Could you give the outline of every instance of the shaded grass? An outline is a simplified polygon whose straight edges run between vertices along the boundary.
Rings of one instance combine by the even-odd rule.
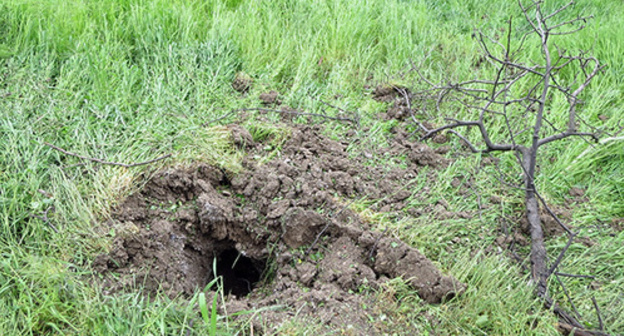
[[[472,66],[480,54],[471,36],[475,25],[495,34],[511,15],[522,29],[515,3],[484,1],[357,1],[333,0],[320,3],[284,1],[51,1],[9,0],[0,4],[0,246],[2,257],[0,297],[1,334],[185,334],[189,321],[200,312],[183,301],[159,297],[148,300],[135,293],[113,297],[102,295],[88,280],[91,257],[107,248],[107,238],[97,233],[98,224],[121,197],[138,188],[137,181],[165,164],[184,165],[203,160],[237,172],[242,154],[234,149],[224,126],[200,127],[231,109],[254,106],[260,91],[279,89],[285,104],[312,112],[340,113],[318,103],[317,96],[361,115],[363,129],[356,132],[368,141],[349,147],[352,153],[375,152],[396,122],[380,122],[376,116],[387,107],[367,96],[374,84],[391,81],[415,85],[416,75],[406,71],[410,60],[423,61],[422,72],[433,80],[464,79],[491,74],[492,68]],[[443,268],[469,284],[467,295],[443,306],[421,308],[437,317],[436,332],[443,334],[554,334],[552,317],[543,313],[509,260],[494,256],[471,258],[468,253],[486,247],[496,236],[500,218],[519,214],[522,195],[501,187],[491,166],[478,170],[479,157],[459,158],[448,169],[438,172],[435,184],[429,185],[423,175],[415,182],[411,206],[419,208],[444,200],[456,211],[472,211],[473,219],[438,221],[428,217],[398,220],[382,214],[369,213],[370,220],[418,247]],[[561,267],[564,272],[597,275],[600,290],[588,290],[586,281],[565,279],[582,314],[595,324],[589,298],[595,294],[610,332],[624,331],[622,307],[624,252],[620,246],[624,237],[604,223],[624,216],[622,140],[590,151],[582,160],[575,159],[589,147],[583,140],[571,139],[544,147],[538,182],[543,193],[552,204],[564,205],[570,186],[585,187],[589,202],[574,207],[572,224],[597,243],[589,249],[575,243]],[[589,89],[581,112],[587,121],[612,131],[623,114],[624,36],[618,32],[623,23],[621,2],[607,1],[580,2],[569,15],[583,12],[596,15],[587,30],[560,42],[561,48],[593,48],[597,57],[609,65]],[[149,167],[129,169],[93,165],[68,167],[80,162],[43,146],[46,141],[80,154],[120,162],[139,162],[172,152],[175,158]],[[461,195],[449,183],[456,176],[473,177],[475,190],[484,202],[491,195],[502,197],[502,203],[479,212],[476,194]],[[285,131],[273,125],[254,123],[254,114],[248,125],[256,138],[275,136],[277,149]],[[251,74],[256,84],[247,96],[239,96],[229,84],[239,70]],[[329,123],[325,132],[336,140],[347,130],[346,126]],[[39,214],[54,205],[50,220],[60,233],[30,214]],[[502,155],[500,166],[513,177],[514,157]],[[458,140],[451,139],[452,153],[462,151]],[[565,240],[553,239],[550,247],[563,247]],[[459,110],[457,118],[469,118],[469,111]],[[293,334],[307,326],[292,323]],[[536,51],[528,48],[525,57],[536,56]],[[222,120],[222,124],[239,120],[234,116]],[[197,321],[195,330],[207,330]],[[433,122],[441,122],[440,116],[431,116]],[[417,197],[426,186],[425,197]]]

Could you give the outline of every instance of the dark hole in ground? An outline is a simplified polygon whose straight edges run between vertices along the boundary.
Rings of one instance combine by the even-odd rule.
[[[245,296],[251,292],[260,280],[263,272],[265,262],[252,259],[244,255],[234,248],[223,251],[217,258],[217,262],[216,269],[217,275],[222,277],[224,292],[239,297]]]

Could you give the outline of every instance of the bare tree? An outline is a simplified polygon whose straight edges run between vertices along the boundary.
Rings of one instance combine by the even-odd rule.
[[[543,1],[531,0],[531,4],[525,5],[519,0],[519,5],[525,20],[525,32],[514,35],[510,18],[506,38],[492,38],[479,31],[475,35],[484,53],[484,60],[496,67],[495,79],[475,79],[457,83],[436,84],[421,75],[417,66],[413,68],[427,85],[427,89],[413,93],[398,89],[409,103],[410,99],[420,99],[420,107],[424,112],[432,106],[440,112],[442,103],[466,109],[475,114],[475,120],[460,120],[446,117],[448,123],[437,128],[427,127],[412,114],[412,118],[424,132],[423,140],[445,131],[458,136],[473,153],[514,152],[522,172],[525,201],[526,217],[530,226],[531,244],[530,258],[532,279],[535,283],[537,296],[545,300],[547,307],[552,307],[562,320],[578,330],[584,327],[557,305],[548,295],[547,284],[549,278],[556,270],[575,235],[554,213],[547,205],[536,189],[535,180],[538,155],[540,148],[552,142],[574,137],[597,140],[600,133],[578,116],[582,93],[603,68],[598,59],[584,51],[573,54],[556,46],[551,40],[559,36],[573,34],[583,29],[589,17],[579,16],[572,19],[557,21],[561,13],[573,5],[573,0],[549,13],[545,13]],[[540,203],[569,235],[568,243],[549,266],[544,243],[544,236],[540,218]],[[480,143],[474,143],[458,132],[458,128],[478,128]],[[541,57],[527,62],[520,61],[523,52],[530,47],[539,48]],[[566,124],[557,125],[553,113],[555,108],[559,114],[565,113]],[[492,131],[491,124],[501,124],[503,130]],[[563,98],[556,105],[555,98]]]

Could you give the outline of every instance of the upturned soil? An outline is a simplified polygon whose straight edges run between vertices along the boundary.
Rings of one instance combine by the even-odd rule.
[[[396,132],[389,148],[383,149],[391,153],[407,153],[407,168],[395,169],[365,164],[365,159],[350,158],[346,150],[348,142],[337,142],[324,137],[318,127],[292,125],[291,134],[279,153],[269,162],[261,163],[259,159],[264,144],[255,143],[247,130],[237,125],[229,125],[234,143],[246,151],[242,172],[234,174],[206,164],[183,169],[164,169],[150,179],[141,190],[127,198],[104,225],[116,233],[109,252],[96,257],[93,266],[103,277],[102,285],[106,293],[142,289],[147,294],[161,292],[173,297],[179,296],[190,297],[218,276],[222,277],[223,292],[228,296],[225,308],[229,314],[252,309],[271,308],[257,311],[252,322],[259,331],[266,333],[293,317],[320,322],[329,328],[357,335],[383,334],[388,331],[369,320],[375,313],[369,297],[357,294],[364,288],[377,288],[390,278],[401,277],[428,303],[439,303],[462,293],[466,285],[439,271],[430,260],[415,248],[389,235],[371,230],[370,224],[348,208],[351,202],[363,199],[378,200],[380,211],[397,211],[405,208],[405,200],[417,192],[409,187],[409,183],[425,166],[438,167],[448,165],[448,160],[424,144],[410,141],[405,132]]]

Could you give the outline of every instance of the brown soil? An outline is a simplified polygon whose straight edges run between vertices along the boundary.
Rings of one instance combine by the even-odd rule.
[[[547,210],[542,207],[540,209],[540,216],[542,227],[544,231],[544,236],[548,238],[558,236],[564,234],[565,230],[561,226],[547,211]],[[563,223],[567,225],[570,221],[572,213],[571,210],[564,207],[550,206],[551,209]],[[525,215],[522,215],[519,220],[520,224],[520,229],[526,236],[530,236],[530,228],[527,220]]]
[[[407,88],[395,85],[389,84],[384,84],[376,86],[373,92],[373,97],[376,101],[385,102],[393,102],[397,98],[401,98],[402,94],[401,92],[403,91],[407,93]]]
[[[162,292],[170,296],[190,296],[214,279],[213,261],[216,260],[216,275],[222,275],[224,292],[230,295],[226,306],[228,314],[255,308],[279,306],[256,314],[256,323],[267,331],[294,317],[319,321],[333,330],[369,335],[385,333],[369,321],[373,307],[366,297],[354,294],[364,288],[376,288],[389,278],[403,277],[427,303],[438,303],[464,292],[465,285],[442,273],[419,251],[397,239],[372,230],[357,214],[348,209],[349,199],[364,197],[383,200],[378,203],[394,210],[405,208],[404,201],[413,194],[408,181],[414,178],[420,166],[444,166],[448,161],[425,145],[411,142],[399,131],[389,152],[410,151],[407,168],[387,171],[382,167],[368,167],[348,156],[345,143],[329,140],[315,127],[295,127],[279,155],[267,164],[257,162],[263,144],[254,144],[246,129],[231,124],[234,142],[251,151],[244,161],[244,171],[235,176],[209,165],[201,165],[188,169],[167,169],[152,177],[141,191],[130,196],[120,205],[107,225],[116,232],[110,252],[97,257],[92,267],[104,275],[103,287],[108,294],[141,286],[149,293]]]
[[[576,204],[579,204],[589,202],[589,198],[586,196],[586,192],[585,189],[580,188],[576,187],[572,187],[569,191],[569,196],[570,194],[571,198],[566,198],[565,200],[567,205],[571,207],[572,207]]]
[[[279,105],[281,104],[281,100],[279,99],[279,95],[277,91],[272,90],[269,92],[260,94],[259,98],[263,105]]]
[[[232,85],[233,89],[241,93],[247,93],[251,87],[253,83],[253,79],[248,75],[244,73],[238,73],[235,77],[232,83]]]
[[[391,103],[386,113],[383,117],[387,120],[394,119],[403,120],[411,116],[411,113],[408,99],[411,99],[411,95],[408,89],[402,87],[391,85],[381,85],[376,87],[373,93],[373,99],[380,102]]]

